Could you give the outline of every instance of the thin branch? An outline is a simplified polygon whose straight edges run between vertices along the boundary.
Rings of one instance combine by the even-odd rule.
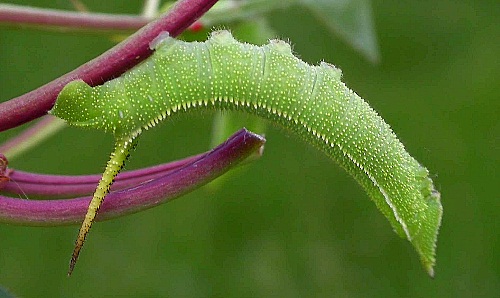
[[[21,96],[0,104],[0,131],[7,130],[37,118],[43,115],[52,108],[58,94],[67,83],[77,79],[82,79],[93,87],[120,75],[124,72],[150,56],[152,52],[148,44],[161,33],[167,31],[172,36],[177,36],[211,7],[218,0],[181,0],[167,13],[144,27],[124,41],[91,61],[49,83]]]
[[[89,175],[76,175],[72,176],[66,175],[51,175],[26,172],[12,169],[8,169],[3,177],[9,178],[10,182],[6,184],[0,189],[5,192],[19,195],[55,197],[71,197],[92,194],[101,177],[101,174]],[[126,171],[118,175],[111,189],[114,190],[119,190],[139,184],[163,176],[199,159],[204,157],[207,153],[197,155],[167,163],[146,168],[130,171]],[[0,175],[2,175],[1,168]]]
[[[226,172],[260,148],[266,140],[262,137],[243,129],[236,133],[225,142],[203,157],[190,163],[179,169],[154,180],[123,190],[109,193],[101,207],[96,220],[105,220],[144,210],[176,198],[205,184]],[[79,224],[84,216],[91,198],[87,197],[63,200],[31,200],[17,199],[0,196],[0,222],[22,225],[41,226],[50,226],[74,224]]]
[[[116,31],[125,31],[132,32],[146,25],[152,18],[142,16],[124,15],[112,14],[63,11],[59,10],[23,6],[8,4],[0,4],[0,24],[16,27],[23,27],[30,26],[35,27],[54,28],[54,29],[79,31],[83,30]]]
[[[66,122],[61,119],[48,115],[41,118],[39,121],[12,138],[0,145],[0,152],[12,159],[33,147],[37,145],[44,140],[56,133],[63,128],[67,126]]]

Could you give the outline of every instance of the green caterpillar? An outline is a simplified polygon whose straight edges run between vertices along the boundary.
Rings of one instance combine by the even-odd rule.
[[[97,188],[78,236],[70,265],[71,274],[86,236],[115,176],[119,172],[142,130],[147,129],[177,113],[203,109],[240,110],[265,118],[298,134],[306,141],[315,145],[345,168],[362,186],[399,235],[408,239],[416,249],[426,270],[432,277],[435,260],[435,247],[442,214],[440,195],[435,189],[427,169],[410,156],[389,126],[366,102],[341,82],[341,71],[330,64],[323,62],[318,66],[311,66],[293,55],[289,44],[280,40],[273,40],[261,47],[236,41],[228,31],[215,31],[206,42],[185,42],[161,35],[152,47],[156,50],[151,57],[118,78],[92,88],[82,81],[72,81],[62,90],[51,113],[65,120],[71,125],[98,129],[113,133],[116,139],[116,145]]]

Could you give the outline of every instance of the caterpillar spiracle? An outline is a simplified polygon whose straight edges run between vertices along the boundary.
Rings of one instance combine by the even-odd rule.
[[[229,31],[214,31],[206,42],[186,42],[162,35],[151,46],[155,51],[152,56],[120,77],[93,88],[80,80],[71,82],[64,87],[50,113],[65,120],[71,125],[98,129],[113,133],[116,139],[115,148],[95,192],[77,239],[70,266],[71,274],[88,232],[114,178],[120,170],[142,131],[151,127],[175,114],[204,109],[239,110],[262,117],[295,133],[327,154],[349,172],[361,185],[398,234],[411,242],[429,274],[433,275],[437,237],[442,215],[440,195],[435,189],[427,169],[409,155],[388,124],[360,97],[341,82],[341,71],[332,65],[322,61],[318,66],[309,65],[293,55],[290,45],[280,40],[272,40],[263,47],[236,41]]]

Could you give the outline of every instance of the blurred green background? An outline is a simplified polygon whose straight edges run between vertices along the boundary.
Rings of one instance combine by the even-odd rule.
[[[173,202],[134,215],[94,225],[72,278],[66,278],[66,270],[78,227],[36,228],[0,224],[0,284],[20,297],[96,297],[115,296],[146,297],[175,296],[256,297],[277,296],[300,297],[497,297],[500,292],[500,234],[498,178],[500,126],[498,121],[500,85],[500,6],[497,1],[376,1],[372,2],[381,59],[379,64],[372,64],[322,26],[313,15],[297,7],[274,12],[268,17],[279,36],[291,40],[295,51],[304,60],[313,63],[323,60],[334,63],[343,70],[345,83],[370,103],[393,128],[412,155],[429,169],[442,196],[444,215],[438,243],[436,275],[434,280],[427,276],[410,244],[396,235],[368,197],[350,176],[321,153],[279,128],[270,127],[266,133],[267,141],[264,157],[223,179],[219,184],[202,188]],[[7,100],[33,89],[93,58],[114,44],[104,36],[0,28],[0,100]],[[38,147],[11,161],[12,168],[45,173],[72,174],[101,173],[112,147],[113,137],[97,132],[67,128]],[[132,169],[164,162],[206,150],[210,141],[212,113],[178,118],[144,134],[128,165]],[[83,1],[95,12],[138,13],[142,1],[90,1]],[[51,1],[17,1],[12,3],[72,9],[68,0]],[[0,142],[20,132],[15,129],[0,134]]]

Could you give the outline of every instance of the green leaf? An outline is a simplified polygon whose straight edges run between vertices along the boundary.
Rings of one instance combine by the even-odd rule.
[[[369,0],[300,0],[302,4],[310,10],[332,31],[343,39],[368,59],[373,62],[378,62],[380,56],[376,37],[371,4]]]
[[[376,36],[370,0],[289,0],[285,1],[279,0],[257,0],[235,1],[225,1],[221,0],[209,11],[203,16],[202,21],[207,27],[211,27],[223,24],[242,21],[251,21],[269,12],[280,9],[284,9],[293,6],[300,5],[311,11],[335,35],[345,40],[346,42],[369,60],[375,63],[379,61],[379,51]]]

